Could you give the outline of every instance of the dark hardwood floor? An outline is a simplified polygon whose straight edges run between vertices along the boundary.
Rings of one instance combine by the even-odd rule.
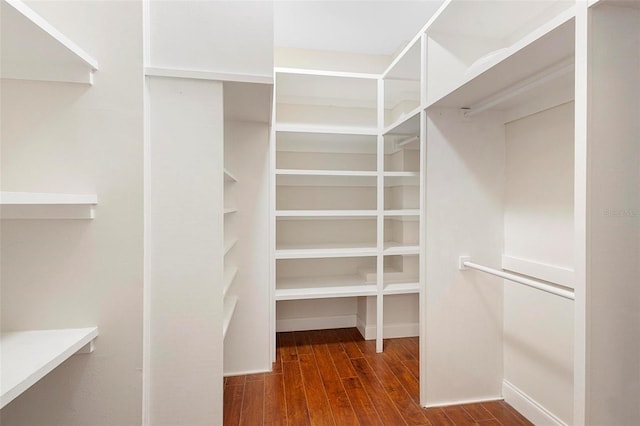
[[[291,426],[314,425],[391,425],[450,425],[461,426],[472,425],[491,426],[532,425],[525,418],[503,401],[424,409],[419,406],[418,359],[418,338],[388,339],[384,341],[384,353],[376,354],[374,341],[364,341],[356,328],[287,333],[277,333],[277,357],[272,373],[230,377],[225,379],[224,398],[224,425],[287,425]]]

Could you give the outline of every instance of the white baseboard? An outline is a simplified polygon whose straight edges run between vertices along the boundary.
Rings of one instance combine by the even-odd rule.
[[[384,326],[383,333],[384,338],[391,338],[414,337],[419,336],[419,323],[402,323],[400,324],[389,324]],[[368,326],[358,317],[356,326],[365,340],[374,340],[376,337],[376,331],[377,327],[373,324]]]
[[[492,397],[480,398],[460,400],[449,401],[430,403],[423,405],[424,408],[428,408],[443,407],[461,405],[468,404],[481,403],[486,402],[499,401],[503,400],[503,396],[496,396]]]
[[[277,320],[276,323],[276,332],[282,332],[315,330],[356,327],[357,322],[356,315],[346,315],[342,316],[329,316],[306,318],[300,318]]]
[[[504,379],[502,387],[502,391],[505,401],[530,421],[536,425],[543,425],[566,426],[567,424],[550,412],[537,402],[518,388]]]
[[[273,370],[267,369],[260,369],[256,370],[252,370],[236,372],[225,372],[222,377],[229,377],[245,375],[255,374],[268,373],[269,373]]]

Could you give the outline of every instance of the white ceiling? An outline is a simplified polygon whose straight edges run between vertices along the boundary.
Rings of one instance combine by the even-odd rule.
[[[276,47],[291,47],[354,53],[391,55],[407,42],[411,40],[445,0],[418,0],[408,1],[380,0],[376,1],[366,0],[346,0],[338,1],[316,0],[276,0],[274,4],[274,43]]]

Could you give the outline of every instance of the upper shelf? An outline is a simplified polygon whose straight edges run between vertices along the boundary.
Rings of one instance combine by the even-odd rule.
[[[14,192],[0,192],[0,217],[3,219],[93,219],[95,216],[95,207],[97,204],[97,196],[93,194],[71,194],[49,193]]]
[[[93,74],[98,68],[98,63],[76,44],[19,0],[0,0],[0,38],[1,66],[0,73],[3,78],[93,84]]]
[[[550,15],[552,11],[557,13],[548,20],[533,19],[533,22],[542,22],[539,26],[524,35],[521,29],[512,29],[517,35],[506,35],[507,29],[511,29],[511,25],[498,25],[506,34],[501,33],[496,29],[489,29],[476,25],[466,28],[449,22],[458,37],[449,42],[446,36],[430,33],[430,42],[429,71],[434,80],[438,77],[439,84],[428,87],[428,107],[437,106],[460,108],[471,108],[506,90],[512,89],[522,91],[522,85],[539,75],[545,79],[551,74],[545,71],[571,62],[575,51],[574,35],[575,23],[575,8],[567,8],[569,2],[559,2],[538,2],[546,4],[535,6],[548,8],[541,11],[537,9],[525,12],[527,8],[517,5],[523,10],[517,12],[520,19],[530,18],[532,14],[541,13],[545,16]],[[460,52],[460,37],[478,38],[484,33],[496,38],[476,43],[469,48],[475,53]],[[464,2],[465,13],[472,17],[473,2]],[[496,7],[505,7],[515,14],[516,9],[511,10],[510,2],[495,2]],[[542,96],[542,88],[535,86],[535,96]],[[440,30],[441,25],[436,24],[429,31]],[[552,95],[556,90],[552,88],[543,92]],[[458,5],[454,10],[463,6],[456,2],[452,2]],[[451,14],[457,17],[462,11]]]
[[[2,333],[0,340],[0,355],[1,363],[0,370],[1,408],[6,405],[71,356],[90,344],[98,336],[98,330],[95,326],[90,328],[53,330],[23,331]],[[89,347],[82,352],[89,352],[93,349]]]

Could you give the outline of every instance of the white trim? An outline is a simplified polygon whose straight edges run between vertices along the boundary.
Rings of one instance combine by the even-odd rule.
[[[423,404],[422,407],[425,408],[444,407],[460,405],[480,403],[498,401],[502,401],[504,398],[501,396],[492,396],[494,397],[478,398],[461,400],[457,400],[442,402]]]
[[[272,372],[272,370],[257,369],[255,370],[248,370],[239,372],[225,373],[223,377],[225,378],[239,376],[257,374],[261,374],[263,373],[268,374]]]
[[[558,284],[570,288],[574,288],[574,270],[569,268],[557,266],[510,256],[502,255],[502,269],[533,277],[542,280]]]
[[[265,84],[273,84],[273,77],[269,75],[234,73],[225,73],[201,70],[182,69],[146,66],[144,69],[145,76],[175,78],[191,79],[220,81]]]
[[[305,318],[299,318],[276,320],[276,332],[302,331],[311,330],[346,328],[355,327],[357,323],[357,316],[355,315],[329,316]]]
[[[377,79],[382,78],[380,74],[350,72],[348,72],[321,70],[283,67],[274,67],[274,73],[286,74],[309,75],[319,77],[331,77],[348,78],[371,79]]]
[[[537,425],[543,425],[566,426],[567,424],[553,414],[521,390],[506,380],[503,380],[502,391],[505,401],[525,417],[533,423]]]

